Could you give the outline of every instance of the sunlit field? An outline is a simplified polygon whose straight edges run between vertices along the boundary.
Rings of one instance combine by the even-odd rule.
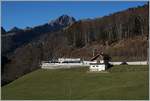
[[[115,66],[106,72],[90,72],[89,73],[88,68],[84,67],[84,68],[79,67],[79,68],[66,69],[48,70],[40,69],[24,76],[7,85],[3,87],[2,88],[2,99],[29,99],[34,100],[43,99],[58,99],[56,100],[63,99],[82,99],[86,100],[91,99],[108,99],[106,100],[115,99],[148,99],[148,93],[149,89],[148,80],[148,66],[135,66],[121,65],[119,66]]]

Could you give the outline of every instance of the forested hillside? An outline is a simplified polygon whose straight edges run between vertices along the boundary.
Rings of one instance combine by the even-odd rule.
[[[74,23],[70,26],[60,30],[56,32],[50,32],[43,35],[37,40],[33,41],[18,48],[15,51],[9,58],[8,56],[9,62],[4,66],[3,70],[2,77],[3,82],[8,82],[16,79],[21,76],[25,74],[33,71],[41,67],[40,66],[41,61],[45,60],[49,60],[60,57],[79,57],[86,60],[90,59],[92,57],[92,53],[93,49],[100,51],[104,50],[103,51],[108,54],[112,57],[112,61],[128,61],[143,60],[147,60],[148,37],[149,29],[148,30],[149,20],[149,6],[147,3],[146,5],[137,7],[135,8],[130,8],[124,11],[122,11],[112,14],[103,17],[90,20],[81,20]]]
[[[132,38],[135,36],[140,35],[141,37],[145,35],[148,35],[148,14],[149,14],[148,10],[148,6],[144,5],[146,6],[135,8],[131,8],[125,11],[116,13],[114,14],[97,19],[86,21],[82,21],[82,20],[76,23],[67,30],[66,31],[67,36],[69,43],[70,44],[75,46],[76,47],[82,47],[93,41],[101,42],[102,44],[106,44],[107,41],[108,43],[109,44],[127,38]]]

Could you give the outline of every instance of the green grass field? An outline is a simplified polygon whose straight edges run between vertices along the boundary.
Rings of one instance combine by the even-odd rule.
[[[148,66],[131,66],[124,65],[120,66],[115,66],[108,70],[108,73],[91,73],[87,72],[89,68],[82,68],[66,69],[50,70],[46,70],[40,69],[36,71],[26,75],[3,87],[2,87],[1,91],[2,99],[14,99],[12,100],[21,99],[28,99],[32,100],[45,99],[58,99],[56,100],[63,99],[77,99],[75,100],[82,99],[86,100],[91,99],[108,99],[106,100],[115,99],[148,99],[149,85],[148,86],[149,81],[148,76]]]

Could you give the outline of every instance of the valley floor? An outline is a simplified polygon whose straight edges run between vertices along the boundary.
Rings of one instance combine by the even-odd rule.
[[[111,68],[108,72],[94,73],[90,73],[88,72],[88,68],[76,68],[66,69],[48,70],[40,69],[36,71],[26,75],[22,77],[3,87],[2,87],[1,91],[2,99],[14,99],[12,100],[21,99],[28,99],[32,100],[47,99],[57,99],[55,100],[64,99],[74,99],[78,100],[78,99],[82,100],[82,99],[86,100],[91,99],[108,99],[106,100],[115,99],[148,99],[149,85],[148,70],[148,66],[135,66],[123,65],[119,65]]]

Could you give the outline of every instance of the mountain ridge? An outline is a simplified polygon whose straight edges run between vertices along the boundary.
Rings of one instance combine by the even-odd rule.
[[[15,27],[14,27],[10,30],[4,34],[3,33],[2,40],[2,48],[3,46],[2,51],[5,55],[6,54],[12,51],[13,52],[16,48],[21,46],[22,45],[27,43],[34,39],[34,38],[39,37],[43,34],[45,33],[52,32],[56,31],[61,30],[61,29],[71,25],[72,24],[76,21],[75,18],[72,17],[67,15],[63,15],[54,20],[49,23],[50,24],[46,23],[41,25],[36,26],[32,28],[31,27],[27,29],[22,29]],[[11,42],[8,44],[6,43]],[[13,45],[10,44],[12,43]],[[10,48],[7,48],[8,47]]]

